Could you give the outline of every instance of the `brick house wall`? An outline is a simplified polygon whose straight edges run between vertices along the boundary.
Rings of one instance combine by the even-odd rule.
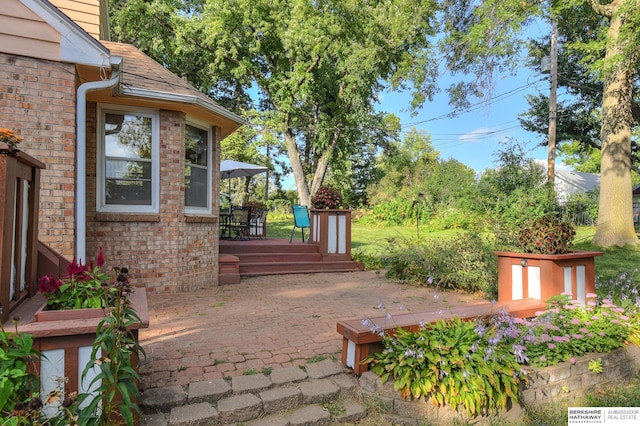
[[[25,139],[18,148],[46,164],[46,169],[41,171],[41,181],[39,223],[39,239],[66,257],[72,258],[74,253],[75,231],[74,205],[75,179],[75,102],[76,74],[74,65],[0,53],[0,127],[5,127],[13,130]]]
[[[88,103],[87,112],[87,255],[90,259],[95,257],[102,245],[108,266],[126,266],[135,285],[147,287],[147,291],[186,291],[218,285],[218,222],[211,216],[193,216],[184,214],[184,144],[186,116],[183,112],[160,110],[160,214],[96,213],[96,114],[97,108],[95,103]],[[215,127],[211,129],[213,137],[213,163],[219,162],[219,133]]]

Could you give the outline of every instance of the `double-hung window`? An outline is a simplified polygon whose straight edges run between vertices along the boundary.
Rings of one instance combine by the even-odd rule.
[[[139,212],[158,212],[159,190],[159,118],[156,112],[148,110],[112,110],[104,108],[100,110],[98,162],[98,211]]]
[[[211,135],[209,131],[204,128],[190,124],[186,124],[185,147],[185,211],[188,213],[211,213]]]

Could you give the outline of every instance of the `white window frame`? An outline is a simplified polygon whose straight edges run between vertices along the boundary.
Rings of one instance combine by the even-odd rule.
[[[212,126],[206,124],[205,122],[191,118],[188,118],[186,124],[197,128],[207,132],[207,185],[208,189],[207,194],[207,206],[203,207],[185,206],[185,213],[190,214],[211,214],[212,210],[212,193],[213,175],[212,171],[213,149],[213,145]],[[185,139],[186,137],[186,125],[185,127]],[[186,154],[185,156],[185,168],[186,166]],[[185,177],[183,173],[183,180]],[[185,192],[186,190],[186,184],[185,186]]]
[[[96,209],[99,212],[146,213],[159,213],[160,185],[160,116],[158,110],[145,108],[138,108],[108,104],[103,105],[98,105],[97,112],[97,151],[96,166]],[[105,153],[105,113],[122,114],[135,114],[151,118],[152,122],[151,187],[151,205],[111,204],[106,204],[106,200],[105,181],[106,177],[105,162],[106,158]]]

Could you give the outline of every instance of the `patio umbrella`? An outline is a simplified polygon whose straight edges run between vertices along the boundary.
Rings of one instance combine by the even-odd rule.
[[[220,164],[220,173],[221,179],[229,179],[229,194],[231,191],[231,178],[244,177],[253,176],[260,173],[264,173],[268,171],[268,167],[264,166],[241,162],[234,160],[222,160]]]
[[[233,160],[223,160],[220,164],[221,179],[228,179],[238,177],[243,177],[252,176],[261,173],[267,172],[268,168],[265,166],[256,165]]]

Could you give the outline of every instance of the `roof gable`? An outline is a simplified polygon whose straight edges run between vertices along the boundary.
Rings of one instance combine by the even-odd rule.
[[[67,16],[46,0],[4,0],[13,5],[15,9],[20,9],[20,5],[27,8],[32,13],[31,20],[46,23],[50,28],[49,32],[54,31],[58,36],[56,43],[58,48],[52,57],[45,57],[35,49],[33,55],[27,55],[52,60],[99,67],[104,66],[109,68],[109,53],[107,49]],[[11,31],[19,31],[20,20],[26,17],[14,17]],[[31,44],[38,41],[28,34],[20,34],[20,38]]]

